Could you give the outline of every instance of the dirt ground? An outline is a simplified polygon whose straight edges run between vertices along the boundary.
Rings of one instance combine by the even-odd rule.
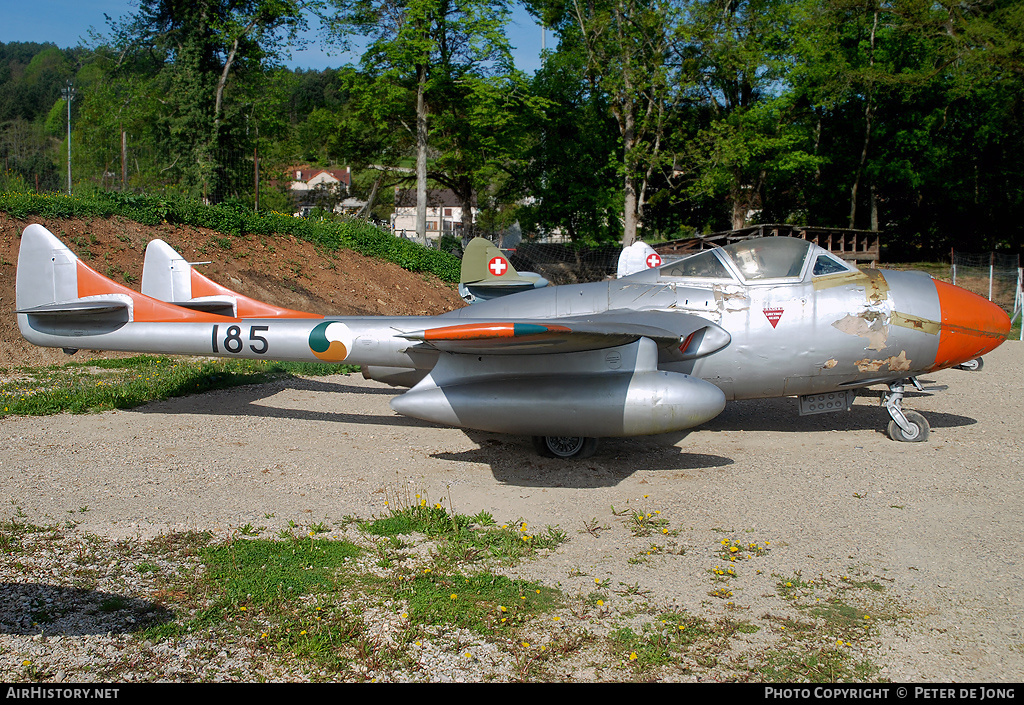
[[[163,239],[190,261],[211,263],[197,266],[202,273],[221,284],[244,295],[281,306],[323,314],[346,315],[416,315],[441,313],[464,305],[454,286],[430,276],[408,272],[400,267],[344,250],[327,254],[307,242],[291,238],[275,238],[259,236],[231,237],[206,229],[172,225],[146,226],[119,217],[87,220],[35,218],[21,222],[0,211],[0,368],[63,363],[68,359],[61,351],[36,347],[23,340],[17,328],[15,312],[15,279],[21,231],[31,222],[44,225],[98,272],[138,291],[146,246],[152,239]],[[92,351],[82,350],[79,357],[100,355]]]
[[[584,596],[598,579],[655,604],[708,618],[738,614],[762,627],[752,638],[767,649],[787,612],[775,586],[787,579],[837,585],[847,578],[880,586],[876,603],[867,608],[880,628],[866,655],[882,667],[880,677],[899,682],[1020,682],[1024,676],[1024,583],[1018,543],[1024,532],[1024,442],[1024,346],[1010,341],[989,356],[981,372],[948,370],[930,375],[925,382],[950,386],[946,393],[908,398],[907,406],[925,413],[933,428],[927,444],[895,443],[882,433],[887,417],[876,396],[860,397],[851,412],[799,418],[792,399],[732,403],[721,416],[690,433],[634,439],[606,439],[592,459],[567,462],[538,458],[527,439],[439,427],[398,416],[387,406],[395,390],[355,375],[283,381],[155,403],[128,412],[0,420],[0,485],[9,504],[2,516],[43,524],[79,521],[77,530],[115,539],[143,538],[181,530],[211,530],[224,537],[248,525],[267,531],[383,514],[385,497],[416,493],[468,515],[487,510],[500,522],[526,521],[530,527],[558,526],[569,538],[555,553],[517,568],[517,575]],[[722,540],[770,542],[772,550],[730,583],[729,603],[712,595]],[[679,535],[670,542],[632,535],[624,511],[658,512]],[[565,678],[588,678],[584,670]]]

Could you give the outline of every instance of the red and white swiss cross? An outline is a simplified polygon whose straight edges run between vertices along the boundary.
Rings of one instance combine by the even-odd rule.
[[[507,261],[503,257],[495,256],[489,261],[488,268],[491,273],[496,276],[501,276],[505,274],[509,266]]]
[[[646,263],[648,268],[652,268],[660,266],[662,264],[662,260],[660,256],[656,253],[650,253],[646,259]]]

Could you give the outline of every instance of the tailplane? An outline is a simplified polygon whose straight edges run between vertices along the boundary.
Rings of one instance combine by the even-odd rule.
[[[459,291],[465,301],[471,303],[547,286],[549,282],[538,274],[530,272],[517,272],[505,254],[487,239],[477,237],[471,240],[465,250],[462,261]]]
[[[183,257],[164,241],[158,239],[150,242],[146,250],[141,289],[144,294],[183,308],[240,318],[323,318],[323,316],[274,306],[246,297],[215,282],[201,274]]]
[[[22,232],[16,280],[16,310],[22,331],[36,319],[42,318],[52,322],[76,318],[87,330],[89,316],[101,316],[105,319],[117,318],[124,321],[166,322],[206,320],[195,312],[166,303],[134,291],[96,272],[75,255],[67,246],[41,225],[31,224]]]

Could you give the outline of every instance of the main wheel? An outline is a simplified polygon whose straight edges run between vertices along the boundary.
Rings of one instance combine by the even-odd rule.
[[[546,436],[534,436],[533,441],[535,448],[540,455],[547,457],[553,457],[565,459],[572,458],[585,458],[593,455],[597,447],[597,439],[584,437]]]
[[[907,434],[894,419],[888,424],[887,433],[892,440],[903,442],[924,442],[929,438],[930,427],[925,417],[921,414],[917,412],[904,410],[904,416],[913,427],[913,433]]]

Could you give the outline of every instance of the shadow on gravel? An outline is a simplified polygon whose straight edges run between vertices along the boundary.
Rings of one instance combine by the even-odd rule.
[[[680,438],[679,434],[668,434],[647,438],[615,438],[601,439],[596,454],[590,458],[563,460],[538,456],[529,438],[471,431],[464,431],[469,438],[481,447],[472,450],[448,453],[444,452],[430,454],[435,458],[451,461],[476,463],[490,465],[495,480],[503,484],[527,487],[564,487],[586,489],[614,487],[638,472],[683,471],[695,471],[728,466],[734,462],[731,458],[714,455],[683,452],[672,444]]]
[[[114,633],[133,633],[156,624],[166,623],[174,619],[174,614],[161,605],[145,600],[109,593],[37,583],[13,583],[0,581],[0,634],[27,635],[44,634],[50,636],[77,636]]]
[[[849,412],[843,411],[804,416],[799,416],[797,402],[794,398],[783,398],[731,401],[720,415],[694,430],[717,431],[735,431],[806,432],[875,430],[884,435],[890,419],[888,412],[880,405],[880,394],[868,392],[861,395]],[[969,426],[977,423],[976,419],[960,415],[933,411],[923,412],[932,429]],[[915,409],[914,400],[925,395],[907,394],[903,409]]]
[[[171,413],[291,419],[295,420],[389,426],[422,427],[436,427],[436,424],[391,413],[386,415],[360,414],[325,411],[267,405],[267,400],[278,394],[294,391],[338,394],[341,401],[347,394],[383,394],[393,396],[405,390],[393,390],[389,388],[367,388],[300,378],[284,382],[241,386],[226,390],[219,390],[203,394],[158,401],[127,410],[128,413]],[[344,408],[344,402],[339,401],[338,406]]]

